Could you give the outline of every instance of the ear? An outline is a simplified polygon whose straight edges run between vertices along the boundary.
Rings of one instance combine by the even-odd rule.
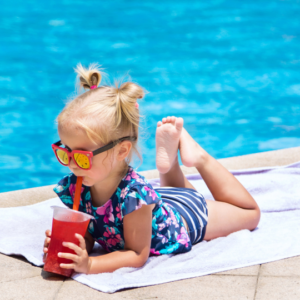
[[[117,156],[117,160],[121,161],[125,159],[128,155],[129,154],[132,147],[132,143],[129,141],[124,141],[119,144],[118,143]]]

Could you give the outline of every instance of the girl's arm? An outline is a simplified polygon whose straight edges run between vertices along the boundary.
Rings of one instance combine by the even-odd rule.
[[[151,243],[152,229],[152,211],[155,205],[154,203],[150,205],[143,205],[141,208],[130,213],[123,218],[123,225],[125,245],[124,249],[100,256],[96,257],[89,257],[88,252],[92,246],[89,234],[86,234],[85,239],[80,235],[76,234],[80,244],[79,246],[72,243],[64,242],[63,245],[75,251],[76,254],[64,253],[58,253],[58,256],[67,259],[73,260],[73,263],[69,264],[60,264],[60,267],[70,269],[87,274],[95,274],[107,272],[112,272],[123,267],[142,267],[146,262],[149,256]]]
[[[123,219],[123,224],[125,245],[125,249],[117,251],[97,257],[90,257],[90,261],[88,274],[94,274],[108,272],[112,272],[123,267],[142,267],[146,262],[149,256],[150,250],[152,231],[152,211],[155,205],[154,203],[150,205],[144,205],[139,209],[127,215]]]

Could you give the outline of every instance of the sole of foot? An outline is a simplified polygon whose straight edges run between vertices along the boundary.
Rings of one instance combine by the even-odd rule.
[[[183,119],[174,117],[168,117],[157,123],[156,138],[156,166],[158,170],[161,174],[165,174],[169,171],[176,160],[178,151],[179,143],[180,138],[183,126]]]

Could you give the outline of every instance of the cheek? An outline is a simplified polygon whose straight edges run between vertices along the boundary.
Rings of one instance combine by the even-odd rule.
[[[111,156],[106,153],[100,154],[93,158],[91,171],[97,173],[95,172],[100,172],[104,170],[109,169],[113,166],[113,161]]]

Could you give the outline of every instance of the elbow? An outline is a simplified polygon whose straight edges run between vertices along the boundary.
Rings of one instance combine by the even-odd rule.
[[[253,215],[252,222],[252,226],[250,227],[253,227],[249,230],[253,230],[258,226],[261,216],[261,212],[259,207],[257,205],[257,207],[254,211],[255,213]]]
[[[138,264],[137,268],[141,268],[146,264],[147,260],[143,260]]]
[[[149,257],[149,252],[147,255],[143,253],[138,254],[137,252],[137,258],[135,264],[135,266],[136,268],[140,268],[144,266],[147,261]]]

